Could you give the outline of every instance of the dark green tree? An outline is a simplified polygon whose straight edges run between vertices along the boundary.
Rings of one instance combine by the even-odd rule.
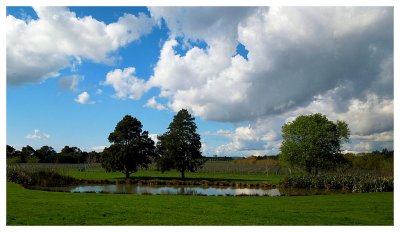
[[[48,146],[42,146],[41,148],[36,151],[37,157],[39,158],[39,162],[44,163],[49,163],[54,162],[54,161],[56,157],[57,153],[52,147]]]
[[[63,163],[80,163],[84,162],[84,158],[82,158],[82,155],[83,153],[80,148],[76,147],[65,146],[61,151],[59,156],[56,158],[58,158],[58,162]]]
[[[17,150],[13,147],[8,145],[6,145],[6,156],[7,162],[11,161],[12,162],[18,163],[22,162],[21,159],[21,152]]]
[[[28,161],[28,159],[32,158],[36,156],[36,151],[31,146],[27,145],[28,146],[22,147],[20,155],[21,157],[21,162],[24,163]]]
[[[16,154],[16,149],[14,147],[7,145],[6,146],[6,156],[7,158],[12,157],[14,157]]]
[[[341,143],[349,141],[349,136],[350,132],[347,123],[343,121],[331,122],[325,115],[319,114],[313,114],[311,115],[302,115],[298,117],[293,121],[285,124],[282,128],[282,133],[283,141],[281,147],[280,159],[292,166],[299,167],[306,170],[309,174],[317,174],[321,170],[325,170],[334,168],[345,159],[341,153]]]
[[[112,145],[104,150],[102,154],[102,166],[109,172],[121,171],[128,179],[130,174],[137,172],[139,168],[147,168],[149,164],[151,164],[155,157],[155,150],[154,141],[149,136],[147,131],[142,131],[142,125],[139,120],[127,114],[116,126],[114,131],[109,135],[108,140]]]
[[[197,127],[193,118],[186,109],[182,109],[175,115],[173,120],[169,126],[167,132],[158,137],[157,150],[158,155],[157,166],[162,172],[174,169],[181,173],[181,178],[185,179],[185,171],[194,172],[204,164],[204,159],[201,153],[201,140],[200,136],[196,131]]]

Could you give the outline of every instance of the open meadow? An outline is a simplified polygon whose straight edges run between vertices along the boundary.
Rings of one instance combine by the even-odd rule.
[[[282,196],[278,197],[258,196],[203,196],[181,195],[144,195],[122,194],[52,192],[26,189],[15,183],[7,182],[7,225],[393,225],[393,192],[375,193],[359,193],[337,194],[302,196]],[[196,173],[188,173],[186,178],[194,180],[214,179],[252,183],[260,183],[278,184],[283,176],[247,171],[244,166],[236,165],[231,162],[211,162],[205,164],[204,168]],[[35,164],[42,167],[51,168],[79,179],[96,180],[116,180],[123,179],[124,175],[120,173],[107,173],[98,165],[91,166],[84,171],[80,169],[81,165]],[[132,179],[139,178],[175,179],[179,177],[179,173],[174,171],[162,173],[152,170],[143,170],[131,176]],[[214,172],[210,171],[216,166],[225,168],[225,172]]]

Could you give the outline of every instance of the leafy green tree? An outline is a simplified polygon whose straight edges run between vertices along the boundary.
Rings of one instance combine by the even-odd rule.
[[[43,163],[47,163],[54,162],[55,156],[56,158],[57,152],[50,146],[46,146],[42,146],[42,147],[36,151],[36,153],[38,157],[40,162]]]
[[[21,157],[21,162],[24,162],[22,163],[29,161],[27,160],[36,156],[36,151],[31,146],[27,145],[28,146],[22,147],[20,155]]]
[[[20,160],[22,159],[21,152],[13,147],[8,145],[6,145],[6,155],[7,163],[19,163],[23,162]]]
[[[80,148],[76,147],[65,146],[61,151],[61,152],[58,158],[58,162],[63,163],[82,163],[84,160],[85,159],[81,157],[83,153]]]
[[[311,174],[317,174],[321,170],[325,170],[333,168],[344,160],[343,156],[340,149],[342,142],[349,142],[349,136],[350,132],[345,121],[338,121],[335,123],[327,119],[327,117],[321,114],[313,114],[311,115],[302,115],[298,117],[293,121],[285,124],[282,128],[282,133],[283,141],[281,147],[281,152],[280,159],[283,161],[288,163],[292,166],[296,166],[304,169]]]
[[[159,157],[157,161],[157,166],[162,172],[174,169],[181,173],[181,178],[184,179],[186,171],[194,172],[204,164],[204,159],[201,153],[201,140],[200,136],[196,131],[197,127],[194,121],[195,119],[190,115],[186,109],[182,109],[175,115],[173,120],[169,126],[167,132],[158,137],[157,150]]]
[[[142,131],[142,125],[139,120],[127,114],[116,126],[114,132],[110,133],[108,140],[112,145],[104,150],[102,154],[102,166],[109,172],[121,171],[128,179],[130,174],[137,172],[139,168],[147,168],[155,157],[155,150],[154,141],[149,136],[147,131]]]
[[[16,149],[14,147],[7,145],[6,146],[6,157],[9,158],[7,157],[11,157],[15,156],[16,152]]]

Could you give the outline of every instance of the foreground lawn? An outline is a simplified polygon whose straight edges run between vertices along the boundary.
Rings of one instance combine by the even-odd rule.
[[[215,197],[193,196],[161,195],[98,194],[90,193],[63,193],[28,190],[14,183],[7,183],[7,225],[393,225],[393,193],[369,193],[290,197]]]

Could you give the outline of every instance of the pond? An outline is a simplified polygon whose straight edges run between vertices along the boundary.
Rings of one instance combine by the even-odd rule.
[[[86,185],[70,187],[68,190],[71,192],[78,192],[82,193],[85,192],[108,193],[115,193],[138,194],[165,195],[193,195],[216,196],[233,196],[242,195],[275,196],[281,196],[279,189],[261,189],[239,188],[229,188],[210,187],[188,186],[148,186],[132,184],[110,184],[108,185]]]
[[[222,187],[212,187],[190,186],[153,186],[133,184],[98,184],[94,185],[83,185],[66,187],[46,188],[47,190],[54,191],[64,191],[78,193],[113,193],[118,194],[161,195],[190,195],[213,196],[291,196],[320,195],[330,194],[349,193],[339,190],[309,189],[279,188],[266,189]]]

